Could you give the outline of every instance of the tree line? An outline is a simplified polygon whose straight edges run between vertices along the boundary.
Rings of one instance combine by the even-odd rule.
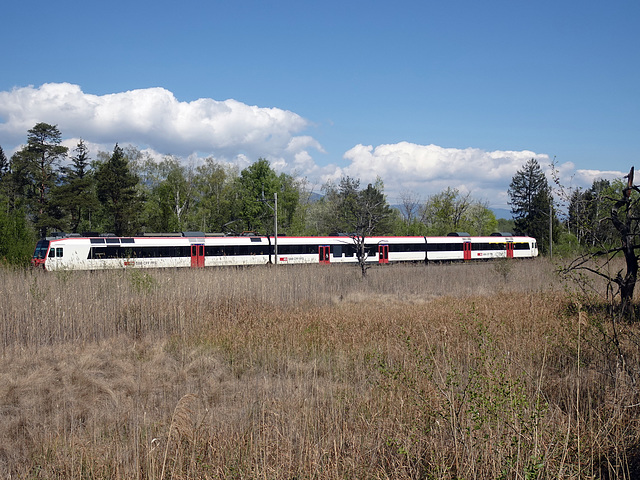
[[[424,199],[406,192],[395,209],[387,202],[382,179],[366,185],[349,176],[323,186],[315,196],[304,180],[284,173],[278,174],[264,158],[241,170],[209,157],[196,166],[186,164],[176,157],[168,155],[158,161],[133,146],[115,145],[112,152],[100,152],[92,159],[83,139],[71,150],[61,144],[62,135],[57,126],[39,123],[27,132],[26,144],[9,158],[0,150],[0,259],[6,262],[23,263],[31,254],[35,240],[57,231],[73,233],[108,232],[121,236],[150,232],[198,231],[237,234],[247,231],[273,235],[274,193],[278,195],[278,232],[287,235],[326,235],[334,233],[368,235],[445,235],[451,232],[464,232],[474,235],[487,235],[496,231],[515,231],[535,236],[543,248],[549,244],[549,217],[556,228],[555,241],[564,233],[574,236],[577,242],[586,243],[607,233],[588,228],[597,224],[598,210],[588,201],[605,187],[604,182],[593,186],[601,190],[577,193],[565,225],[557,219],[549,185],[537,161],[532,159],[514,176],[509,191],[514,220],[497,220],[489,205],[451,187]]]

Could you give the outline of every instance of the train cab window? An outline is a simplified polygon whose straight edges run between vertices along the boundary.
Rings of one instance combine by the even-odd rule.
[[[63,257],[63,248],[56,248],[56,257],[61,258]]]

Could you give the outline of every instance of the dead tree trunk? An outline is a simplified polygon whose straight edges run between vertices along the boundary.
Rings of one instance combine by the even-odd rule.
[[[633,222],[637,220],[633,216],[631,209],[631,191],[635,188],[633,185],[633,166],[630,172],[627,176],[628,180],[627,186],[623,191],[623,197],[614,204],[611,211],[611,219],[614,226],[620,235],[622,245],[621,248],[625,258],[626,271],[623,276],[622,270],[618,272],[616,276],[613,280],[618,286],[620,290],[620,316],[632,319],[635,317],[632,302],[637,279],[638,269],[638,258],[635,252],[636,245],[635,234],[633,227]],[[620,209],[624,209],[625,216],[624,221],[619,217]]]

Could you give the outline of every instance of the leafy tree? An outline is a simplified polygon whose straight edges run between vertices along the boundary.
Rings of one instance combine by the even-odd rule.
[[[204,164],[196,167],[195,188],[195,206],[192,214],[193,222],[199,230],[207,232],[222,232],[233,231],[242,226],[236,225],[238,223],[234,208],[237,193],[234,188],[237,184],[238,173],[236,167],[229,167],[218,163],[212,157],[205,159]]]
[[[446,235],[451,232],[465,232],[474,235],[486,235],[495,231],[497,224],[495,216],[485,203],[474,200],[470,193],[462,194],[456,189],[448,187],[446,191],[430,196],[420,209],[422,222],[425,226],[427,235]]]
[[[189,214],[194,205],[195,181],[195,173],[192,168],[185,167],[175,157],[166,157],[161,163],[149,162],[148,167],[155,172],[148,176],[154,178],[154,182],[146,185],[148,192],[145,208],[146,218],[146,226],[150,231],[167,232],[190,230]]]
[[[497,221],[496,227],[496,231],[501,232],[506,232],[513,233],[515,230],[515,222],[513,219],[509,219],[499,218]]]
[[[71,158],[72,162],[70,166],[62,167],[62,175],[60,184],[53,190],[52,195],[55,202],[62,214],[65,227],[63,230],[68,230],[75,233],[85,230],[91,230],[91,215],[99,210],[100,206],[95,191],[95,181],[91,167],[88,148],[81,138],[74,150],[75,154]]]
[[[243,222],[244,228],[249,231],[273,233],[273,213],[266,202],[273,202],[275,192],[279,191],[279,180],[276,172],[272,169],[268,160],[262,158],[241,171],[237,183],[238,196],[237,201],[237,207],[240,218]]]
[[[28,131],[27,145],[12,157],[12,167],[14,178],[14,184],[17,188],[17,192],[26,198],[32,218],[42,237],[46,236],[48,231],[59,224],[58,216],[55,211],[55,205],[51,203],[51,191],[57,183],[61,161],[66,157],[68,148],[61,145],[61,134],[57,127],[44,123],[38,123]]]
[[[472,203],[465,213],[463,225],[463,231],[467,231],[472,235],[489,235],[497,230],[498,223],[493,212],[486,203],[476,201]]]
[[[123,150],[116,144],[110,158],[106,161],[99,164],[96,173],[97,196],[102,205],[107,218],[107,223],[118,236],[135,234],[138,227],[138,215],[140,210],[142,199],[137,189],[138,177],[130,171],[129,161],[126,157]]]
[[[5,196],[0,195],[0,264],[27,265],[34,248],[35,236],[27,222],[25,212],[21,209],[13,209],[9,207],[9,202]]]
[[[278,216],[279,232],[282,225],[284,231],[291,229],[294,223],[295,215],[299,205],[299,192],[296,181],[290,176],[285,174],[277,175],[266,159],[261,158],[241,172],[236,182],[237,188],[237,196],[235,200],[235,210],[245,229],[249,231],[273,233],[274,229],[273,213],[274,194],[278,193]]]
[[[444,192],[430,196],[422,208],[422,215],[423,221],[426,225],[428,234],[433,235],[445,235],[451,232],[463,231],[462,221],[468,209],[471,205],[471,200],[470,193],[463,195],[456,189],[448,187]]]
[[[515,222],[517,232],[535,237],[545,251],[549,251],[552,239],[549,238],[549,216],[555,226],[559,225],[553,206],[551,190],[545,175],[536,159],[531,159],[513,177],[508,190],[511,208]]]

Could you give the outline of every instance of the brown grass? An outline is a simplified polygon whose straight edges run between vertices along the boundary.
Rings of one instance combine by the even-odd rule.
[[[617,324],[615,333],[599,313],[583,308],[554,276],[553,266],[542,259],[527,262],[374,267],[364,281],[353,266],[294,266],[267,268],[41,274],[0,270],[3,292],[0,308],[0,474],[6,477],[51,478],[636,478],[640,471],[639,412],[637,326]]]

